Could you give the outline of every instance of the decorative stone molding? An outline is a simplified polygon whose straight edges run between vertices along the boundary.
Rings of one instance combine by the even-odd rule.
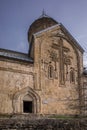
[[[29,87],[25,88],[21,90],[15,94],[14,93],[13,104],[13,113],[23,113],[23,100],[26,95],[28,95],[32,98],[33,102],[33,113],[40,113],[40,105],[41,107],[40,103],[41,103],[39,95],[32,89],[32,88]]]

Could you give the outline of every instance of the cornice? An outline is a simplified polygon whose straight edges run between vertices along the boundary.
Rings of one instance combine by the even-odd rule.
[[[61,29],[67,37],[68,39],[69,37],[69,39],[74,45],[74,46],[80,50],[80,52],[84,53],[84,50],[76,40],[70,33],[64,26],[63,24],[60,24]]]

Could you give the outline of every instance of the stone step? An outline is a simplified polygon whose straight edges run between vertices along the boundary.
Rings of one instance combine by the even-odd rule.
[[[30,114],[15,114],[10,117],[13,119],[41,119],[46,117],[47,119],[47,116],[46,115],[38,114],[34,114],[28,113]]]

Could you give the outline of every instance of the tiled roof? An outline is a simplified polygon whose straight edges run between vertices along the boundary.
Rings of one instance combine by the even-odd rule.
[[[5,49],[0,49],[0,57],[3,57],[16,60],[24,61],[33,63],[33,60],[30,58],[29,58],[28,54],[24,53],[22,53],[18,52]]]

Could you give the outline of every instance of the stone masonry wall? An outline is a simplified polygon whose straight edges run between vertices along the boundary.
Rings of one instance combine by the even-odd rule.
[[[79,114],[79,98],[81,94],[79,94],[79,86],[82,86],[81,80],[81,76],[80,71],[82,72],[82,54],[73,44],[64,33],[59,26],[55,26],[57,27],[51,29],[47,31],[41,32],[34,35],[34,43],[33,47],[34,55],[34,62],[35,63],[31,64],[20,62],[18,64],[16,60],[16,62],[8,59],[2,60],[0,62],[0,113],[9,113],[7,114],[14,113],[24,113],[23,107],[25,98],[26,96],[28,101],[32,100],[32,113],[47,114],[71,115]],[[77,52],[79,52],[79,56],[78,54]],[[81,60],[78,59],[81,58]]]
[[[49,30],[45,32],[44,30],[43,32],[35,34],[34,45],[34,66],[34,70],[37,74],[37,88],[42,91],[40,91],[39,94],[41,97],[41,112],[45,114],[75,114],[75,113],[79,114],[79,111],[74,108],[78,108],[79,104],[79,94],[78,90],[79,84],[78,86],[79,79],[78,77],[79,69],[77,69],[83,66],[78,67],[78,61],[80,65],[80,63],[78,59],[77,58],[76,48],[72,45],[74,43],[71,43],[63,32],[59,27],[54,28],[56,29]],[[74,81],[72,82],[70,78],[71,71],[74,72]],[[50,65],[53,69],[53,72],[50,78],[49,74],[50,75],[49,69]],[[80,57],[80,56],[81,55],[77,56]],[[59,35],[61,34],[62,36]]]
[[[32,65],[26,64],[27,65],[18,63],[13,62],[13,64],[10,60],[10,62],[6,61],[0,61],[0,113],[12,113],[13,111],[13,101],[14,95],[18,92],[19,92],[23,89],[27,88],[28,87],[34,88],[34,80],[33,82],[34,77],[33,73],[33,69]],[[19,104],[20,106],[20,103]]]
[[[0,130],[86,130],[87,128],[87,119],[83,120],[74,119],[68,120],[51,119],[38,119],[36,120],[37,119],[29,120],[21,120],[21,119],[19,120],[15,119],[17,120],[13,119],[4,119],[6,120],[0,119]]]

